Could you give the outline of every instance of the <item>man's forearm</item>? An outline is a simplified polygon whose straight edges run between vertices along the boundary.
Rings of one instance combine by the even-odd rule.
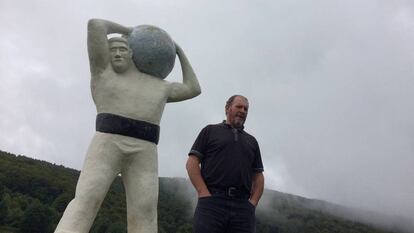
[[[198,158],[194,156],[190,156],[187,161],[186,168],[191,182],[195,188],[197,192],[199,197],[211,196],[211,195],[201,175],[201,170],[200,170]]]
[[[264,177],[262,173],[260,172],[261,173],[257,173],[253,176],[252,185],[252,191],[250,199],[250,202],[256,206],[257,206],[258,203],[263,193],[264,187]]]

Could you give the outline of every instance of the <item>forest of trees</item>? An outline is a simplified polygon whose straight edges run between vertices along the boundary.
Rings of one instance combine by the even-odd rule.
[[[50,163],[8,153],[0,151],[0,233],[46,233],[53,232],[68,202],[73,198],[79,171]],[[375,233],[398,232],[377,229],[371,226],[337,217],[321,211],[305,207],[307,199],[274,191],[266,190],[262,207],[257,209],[257,233],[264,233]],[[191,233],[191,222],[194,206],[196,202],[195,194],[187,180],[182,178],[160,178],[158,214],[159,233]],[[125,196],[121,179],[118,177],[113,184],[101,207],[91,230],[94,233],[121,233],[126,232],[126,209]]]

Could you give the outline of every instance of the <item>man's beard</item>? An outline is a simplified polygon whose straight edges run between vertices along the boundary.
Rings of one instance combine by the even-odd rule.
[[[245,120],[243,119],[244,120],[240,119],[234,119],[232,123],[232,126],[236,128],[242,128],[244,124]]]

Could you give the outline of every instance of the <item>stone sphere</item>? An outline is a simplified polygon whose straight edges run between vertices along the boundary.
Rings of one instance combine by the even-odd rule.
[[[162,79],[165,79],[172,70],[175,64],[176,50],[174,42],[168,34],[163,30],[157,27],[149,25],[139,25],[141,26],[134,27],[128,39],[129,46],[133,52],[133,61],[138,69],[140,71]]]

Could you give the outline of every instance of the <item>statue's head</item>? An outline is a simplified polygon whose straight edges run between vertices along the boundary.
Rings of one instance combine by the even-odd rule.
[[[126,39],[122,37],[113,37],[108,40],[109,43],[110,55],[111,64],[116,73],[122,73],[124,72],[130,67],[132,59],[132,51],[130,48]]]

